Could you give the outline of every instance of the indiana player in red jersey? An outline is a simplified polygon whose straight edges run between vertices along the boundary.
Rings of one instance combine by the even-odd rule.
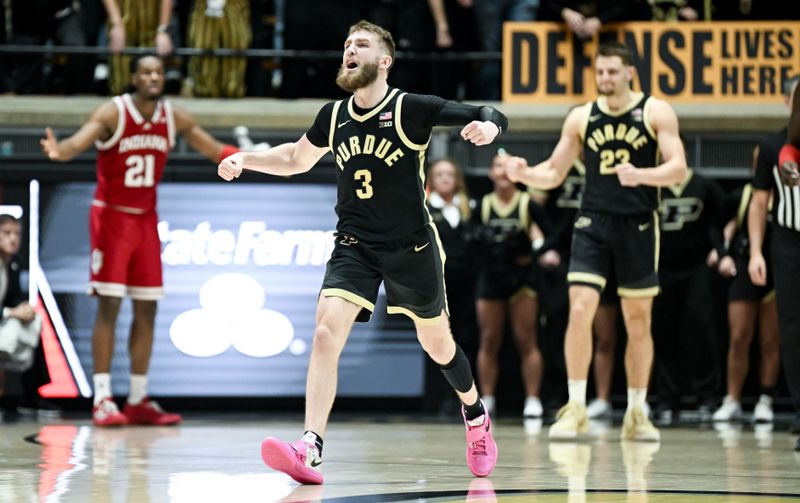
[[[181,421],[181,416],[164,412],[157,403],[146,397],[147,374],[152,348],[157,300],[162,297],[162,271],[156,209],[156,187],[163,173],[168,153],[174,145],[176,133],[183,135],[189,145],[215,163],[237,151],[236,147],[219,143],[197,124],[188,112],[172,106],[168,100],[162,98],[165,71],[159,57],[147,55],[131,61],[133,93],[115,97],[99,107],[75,134],[58,142],[49,127],[41,141],[42,149],[51,160],[68,161],[94,144],[97,149],[97,187],[90,212],[91,266],[90,292],[99,298],[93,333],[94,389],[93,423],[99,427],[129,424],[174,424]],[[126,295],[132,299],[134,313],[130,335],[129,351],[131,360],[130,395],[121,413],[111,397],[110,368],[114,345],[114,331],[121,301]]]

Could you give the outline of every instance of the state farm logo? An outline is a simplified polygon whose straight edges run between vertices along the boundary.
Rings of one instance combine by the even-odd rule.
[[[163,244],[162,261],[167,266],[209,265],[216,266],[243,266],[253,264],[259,266],[323,266],[329,259],[334,247],[334,230],[291,229],[282,231],[268,228],[265,221],[242,221],[236,232],[226,229],[213,230],[210,221],[204,221],[197,224],[193,230],[176,228],[171,228],[169,221],[161,221],[158,225],[159,238]]]
[[[212,357],[222,354],[231,347],[245,355],[258,358],[274,356],[288,350],[294,355],[304,354],[307,345],[305,341],[294,338],[294,328],[288,317],[277,311],[264,308],[266,297],[263,287],[254,279],[247,275],[236,273],[228,273],[215,276],[204,283],[199,292],[200,308],[183,312],[176,317],[170,326],[169,335],[172,342],[179,351],[193,357]]]

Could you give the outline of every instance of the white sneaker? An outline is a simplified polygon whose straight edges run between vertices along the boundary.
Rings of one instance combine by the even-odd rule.
[[[491,395],[486,395],[481,397],[481,401],[483,402],[484,408],[490,416],[494,415],[495,409],[495,397]]]
[[[542,405],[539,398],[535,396],[528,396],[525,401],[523,413],[523,418],[541,418],[543,414],[543,410]]]
[[[757,423],[770,423],[774,420],[774,415],[772,407],[772,399],[769,395],[761,394],[754,409],[753,416],[753,421]]]
[[[719,409],[712,416],[713,421],[718,421],[722,422],[729,421],[735,421],[741,419],[742,412],[741,403],[726,395],[723,400],[723,402]]]
[[[592,400],[589,404],[587,408],[587,414],[590,419],[609,418],[612,414],[612,407],[610,402],[603,399],[597,398]]]

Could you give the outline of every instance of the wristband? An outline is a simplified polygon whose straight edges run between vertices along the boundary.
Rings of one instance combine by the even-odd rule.
[[[220,162],[231,155],[237,153],[241,150],[233,145],[227,144],[223,144],[222,148],[218,162]]]

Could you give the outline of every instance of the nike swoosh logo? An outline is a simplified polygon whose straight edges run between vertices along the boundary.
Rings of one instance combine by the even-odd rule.
[[[589,122],[594,122],[598,120],[602,117],[602,114],[597,114],[589,117]]]
[[[414,251],[417,252],[421,251],[422,250],[427,247],[430,243],[431,242],[428,242],[423,245],[419,246],[415,246]]]
[[[338,124],[337,128],[340,128],[350,122],[351,122],[352,119],[350,119]]]
[[[311,460],[310,465],[313,469],[314,468],[322,464],[322,462],[323,461],[314,459],[315,460]]]
[[[646,222],[648,223],[641,224],[638,226],[638,230],[643,231],[649,228],[650,226],[650,222]]]

